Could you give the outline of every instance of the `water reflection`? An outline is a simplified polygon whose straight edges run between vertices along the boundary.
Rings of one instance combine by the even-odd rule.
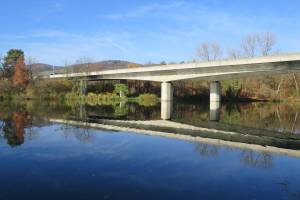
[[[79,193],[90,199],[102,199],[107,196],[113,199],[191,199],[205,197],[209,199],[221,199],[225,196],[231,199],[275,199],[280,196],[284,199],[299,199],[299,169],[300,162],[298,138],[298,108],[293,105],[256,103],[252,104],[224,105],[219,109],[220,117],[218,122],[211,120],[211,110],[208,104],[196,104],[184,102],[174,102],[166,105],[167,117],[171,116],[171,120],[161,120],[162,105],[150,107],[122,103],[114,106],[92,106],[86,105],[66,106],[51,102],[27,102],[21,105],[1,105],[0,118],[1,137],[0,146],[2,164],[0,175],[4,183],[0,190],[0,196],[9,199],[21,199],[25,197],[29,199],[54,199],[61,197],[78,198]],[[209,129],[241,132],[241,135],[228,135],[215,132]],[[161,137],[144,136],[150,131],[159,132]],[[78,123],[61,124],[65,120]],[[21,177],[17,185],[14,177]],[[60,119],[61,123],[54,122],[53,119]],[[49,196],[45,197],[45,192],[50,192]],[[143,134],[142,129],[149,131]],[[169,136],[181,139],[170,139]]]
[[[2,137],[6,138],[8,144],[13,147],[17,146],[24,143],[24,140],[25,128],[28,122],[28,118],[26,113],[20,112],[14,112],[10,115],[6,116],[6,117],[3,121],[1,129],[2,129],[1,134],[2,132]]]
[[[243,150],[241,154],[241,162],[245,164],[250,166],[263,168],[267,169],[272,167],[273,163],[273,158],[271,154],[270,153],[262,152],[258,153],[251,150]]]
[[[173,111],[173,101],[162,101],[161,104],[161,119],[166,120],[167,120],[171,119]]]
[[[210,104],[210,120],[213,121],[219,121],[220,119],[220,114],[221,102],[219,101],[211,101]]]
[[[172,116],[172,120],[181,122],[194,124],[194,125],[209,121],[217,121],[222,124],[236,125],[240,125],[244,127],[256,128],[261,129],[272,130],[284,133],[300,134],[300,118],[299,114],[300,110],[299,104],[277,103],[265,103],[261,102],[251,103],[229,104],[224,104],[218,109],[209,109],[209,105],[205,104],[188,103],[184,102],[181,102],[174,105],[174,111]],[[210,108],[216,107],[214,105],[210,105]]]
[[[272,167],[274,163],[272,154],[267,152],[260,152],[251,150],[243,149],[239,155],[239,159],[241,163],[247,166],[254,167],[262,168],[264,169],[268,169]],[[224,147],[216,145],[201,143],[195,143],[196,147],[196,151],[198,152],[200,156],[209,157],[215,157],[223,155],[220,153]],[[235,149],[233,148],[225,147],[226,151],[232,151]]]
[[[159,105],[149,107],[145,107],[134,104],[128,104],[124,102],[114,106],[93,106],[85,105],[65,106],[57,103],[49,102],[28,102],[22,105],[0,105],[4,109],[0,113],[2,137],[6,139],[8,144],[12,146],[16,146],[24,143],[25,127],[31,127],[32,122],[33,124],[39,126],[47,122],[46,118],[67,119],[74,119],[83,121],[87,121],[93,119],[106,119],[132,121],[150,121],[163,119],[195,126],[200,127],[220,129],[228,131],[238,131],[242,130],[252,134],[259,135],[256,131],[269,133],[263,130],[273,131],[286,134],[278,137],[284,139],[291,137],[290,134],[300,134],[299,104],[287,104],[257,103],[245,104],[228,104],[220,106],[220,104],[199,104],[187,102],[175,102],[163,102]],[[217,123],[211,123],[212,121]]]

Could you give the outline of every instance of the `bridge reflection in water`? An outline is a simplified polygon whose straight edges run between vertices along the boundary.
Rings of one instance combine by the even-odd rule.
[[[4,111],[0,112],[4,136],[10,145],[15,146],[24,143],[25,128],[32,126],[34,122],[39,126],[51,122],[68,124],[78,126],[121,131],[187,140],[205,144],[222,145],[244,149],[248,149],[258,151],[292,155],[300,158],[300,134],[299,117],[300,106],[292,105],[290,106],[278,104],[257,103],[241,105],[224,105],[220,108],[220,102],[210,103],[210,110],[206,104],[195,104],[184,102],[162,101],[161,106],[145,107],[134,104],[124,104],[123,102],[118,105],[113,106],[99,106],[75,105],[72,107],[57,105],[42,105],[38,104],[14,111]],[[41,119],[41,116],[45,117],[47,121],[39,120],[36,121],[36,116]]]
[[[164,120],[169,120],[172,118],[173,108],[173,101],[161,101],[161,119]],[[210,101],[210,120],[213,121],[218,121],[220,120],[220,116],[221,102],[219,101]]]
[[[158,136],[163,137],[167,137],[186,140],[200,142],[200,143],[218,145],[264,152],[281,154],[298,157],[300,158],[300,135],[289,133],[281,133],[275,130],[269,130],[257,128],[252,128],[236,124],[228,124],[223,122],[219,122],[221,110],[221,102],[210,102],[210,108],[209,115],[210,121],[204,121],[200,123],[194,123],[192,120],[176,118],[172,118],[174,107],[174,101],[161,101],[161,120],[157,119],[142,120],[122,119],[109,119],[98,115],[96,111],[86,112],[86,118],[77,117],[66,119],[51,119],[50,122],[69,124],[75,126],[79,126],[111,130]],[[122,107],[127,105],[120,104],[121,108]]]

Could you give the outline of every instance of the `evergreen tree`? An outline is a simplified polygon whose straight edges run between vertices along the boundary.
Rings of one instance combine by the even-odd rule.
[[[4,60],[3,65],[3,75],[8,78],[11,78],[13,76],[15,69],[15,67],[19,58],[19,57],[23,56],[24,58],[24,52],[22,50],[16,49],[12,49],[8,51],[6,56],[5,56],[3,60]]]

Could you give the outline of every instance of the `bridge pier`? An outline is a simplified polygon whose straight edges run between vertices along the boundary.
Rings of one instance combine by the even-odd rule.
[[[210,83],[210,120],[213,121],[218,121],[220,120],[220,116],[221,98],[221,85],[219,81],[215,81]]]
[[[167,120],[171,119],[173,110],[173,101],[161,101],[161,119],[163,120]]]
[[[161,85],[161,101],[173,101],[173,87],[171,83],[167,82],[163,82]]]
[[[213,121],[219,121],[220,119],[220,114],[221,102],[219,102],[211,101],[210,104],[210,120]]]
[[[171,119],[171,117],[173,109],[173,92],[174,90],[172,84],[168,82],[163,82],[161,85],[161,119],[166,120]]]
[[[221,102],[221,85],[219,81],[214,81],[210,83],[210,102]]]

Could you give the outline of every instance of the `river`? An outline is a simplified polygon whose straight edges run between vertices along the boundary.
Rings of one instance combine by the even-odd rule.
[[[238,104],[223,104],[214,117],[207,103],[176,101],[171,104],[168,120],[163,119],[162,105],[145,106],[122,103],[114,106],[106,105],[101,106],[81,105],[66,106],[55,102],[35,102],[29,101],[19,105],[2,102],[0,112],[1,127],[0,142],[1,178],[0,199],[150,199],[294,199],[300,199],[300,104],[274,103],[261,102]]]

